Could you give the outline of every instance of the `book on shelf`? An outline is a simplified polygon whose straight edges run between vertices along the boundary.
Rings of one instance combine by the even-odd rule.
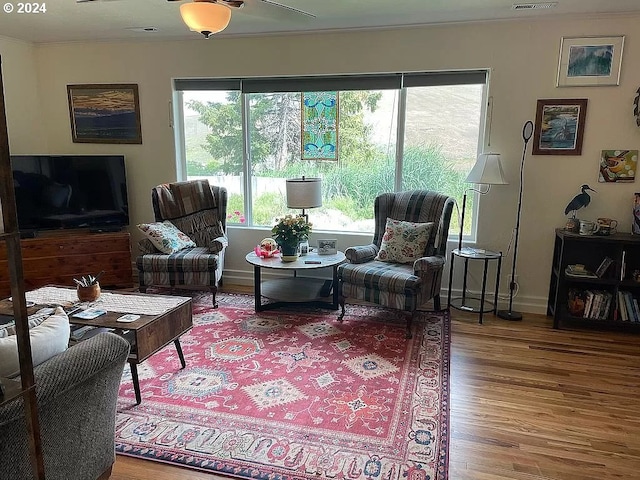
[[[624,297],[624,292],[622,291],[618,291],[617,294],[618,309],[619,313],[619,317],[621,321],[629,321],[629,317],[627,312],[626,305]]]
[[[633,299],[631,292],[627,291],[623,291],[623,295],[625,303],[625,306],[629,320],[629,321],[634,322],[638,322],[638,318],[637,313],[634,308]]]
[[[585,312],[584,310],[583,318],[599,320],[606,320],[609,316],[610,307],[613,294],[607,291],[597,290],[592,291],[588,290],[586,294]]]
[[[575,278],[598,278],[598,276],[589,270],[585,269],[584,265],[578,264],[573,265],[568,265],[565,270],[565,275]]]
[[[612,293],[607,291],[604,294],[603,306],[600,312],[599,319],[602,320],[606,320],[608,319],[613,297]]]
[[[602,278],[606,272],[613,262],[612,258],[606,255],[596,270],[595,275],[600,278]]]
[[[585,309],[583,314],[583,318],[591,318],[591,312],[593,309],[596,299],[596,294],[594,291],[588,290],[584,293],[586,294]]]

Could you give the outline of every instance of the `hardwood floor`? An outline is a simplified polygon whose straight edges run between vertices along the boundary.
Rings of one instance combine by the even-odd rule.
[[[640,478],[640,334],[576,330],[553,330],[551,319],[540,315],[526,315],[522,322],[511,322],[485,314],[483,325],[478,325],[476,316],[452,310],[451,394],[451,428],[449,470],[449,480],[599,480]],[[110,480],[195,480],[220,478],[213,475],[118,455]]]

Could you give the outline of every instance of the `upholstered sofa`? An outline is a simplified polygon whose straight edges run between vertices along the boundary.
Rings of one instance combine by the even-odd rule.
[[[115,421],[117,396],[123,369],[130,347],[127,341],[112,333],[102,333],[80,343],[55,356],[34,368],[39,421],[45,475],[48,480],[90,480],[108,478],[115,459]],[[33,478],[23,401],[18,398],[0,406],[0,478],[16,480]]]

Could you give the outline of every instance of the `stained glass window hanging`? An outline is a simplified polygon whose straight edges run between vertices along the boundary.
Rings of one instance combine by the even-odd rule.
[[[303,160],[338,160],[338,147],[337,143],[338,133],[339,105],[339,93],[335,91],[325,91],[321,92],[302,92],[302,106],[301,119],[302,133],[301,137],[302,141],[301,155]]]

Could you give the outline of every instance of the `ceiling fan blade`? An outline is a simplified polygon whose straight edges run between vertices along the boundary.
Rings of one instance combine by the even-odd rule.
[[[316,18],[316,15],[310,13],[290,6],[279,3],[273,0],[259,0],[264,3],[282,8],[294,12],[313,18]]]

